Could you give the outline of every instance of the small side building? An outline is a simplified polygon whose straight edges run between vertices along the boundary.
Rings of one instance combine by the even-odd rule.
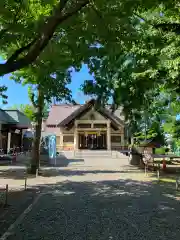
[[[20,148],[23,144],[23,134],[25,130],[31,127],[31,122],[23,113],[18,110],[6,110],[0,109],[0,149],[5,153],[6,153],[12,148]]]
[[[156,138],[152,139],[149,139],[144,141],[139,144],[139,148],[142,153],[155,154],[155,149],[161,147],[161,145],[156,139]]]

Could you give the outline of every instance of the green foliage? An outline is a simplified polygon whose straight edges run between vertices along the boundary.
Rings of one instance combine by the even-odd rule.
[[[155,82],[163,85],[163,87],[177,93],[179,95],[180,91],[179,72],[179,67],[180,60],[179,56],[180,38],[179,32],[180,26],[180,22],[179,11],[175,2],[170,8],[166,8],[162,3],[161,8],[156,8],[152,11],[148,11],[142,14],[144,17],[145,22],[141,25],[144,25],[141,37],[139,42],[140,44],[136,44],[132,50],[138,59],[140,63],[139,67],[136,72],[137,77],[141,77],[142,80],[151,79],[151,82]]]
[[[109,1],[101,0],[94,1],[84,0],[75,1],[73,0],[61,0],[57,1],[51,0],[46,1],[42,0],[36,1],[24,1],[2,0],[0,4],[0,23],[1,29],[0,33],[1,37],[0,40],[1,52],[7,60],[5,64],[0,64],[0,75],[20,69],[35,61],[37,57],[47,45],[50,39],[55,42],[59,41],[66,50],[65,52],[60,48],[57,50],[63,54],[71,50],[81,62],[82,58],[79,52],[86,54],[87,51],[92,44],[101,43],[104,47],[110,43],[114,43],[119,32],[117,32],[117,27],[123,24],[125,15],[124,13],[122,17],[122,21],[119,17],[119,13],[118,9],[127,9],[127,15],[133,10],[133,6],[136,7],[137,3],[132,4],[132,8],[127,8],[126,0],[120,4],[118,0]],[[125,34],[126,29],[122,28],[122,37],[124,39],[128,37]],[[107,44],[108,35],[110,38]],[[101,26],[103,21],[104,27]],[[51,53],[52,56],[53,51]]]
[[[157,122],[160,130],[166,107],[165,103],[162,107],[158,98],[164,98],[164,92],[168,92],[168,88],[178,94],[179,88],[179,54],[179,36],[175,27],[168,28],[163,25],[179,21],[179,9],[176,2],[168,0],[164,1],[156,0],[152,1],[132,0],[97,0],[93,1],[87,0],[54,0],[24,1],[2,0],[0,4],[0,50],[6,61],[0,65],[0,75],[19,70],[13,76],[13,80],[30,85],[30,99],[36,110],[36,119],[42,118],[42,108],[45,102],[50,103],[53,96],[59,101],[63,99],[71,101],[71,93],[67,86],[70,82],[71,66],[78,70],[81,66],[82,62],[87,63],[95,78],[95,83],[87,81],[83,87],[85,93],[96,96],[99,102],[104,105],[108,100],[112,100],[112,112],[122,105],[127,122],[132,133],[143,131],[152,135],[155,131],[152,125]]]
[[[42,124],[42,120],[45,116],[44,112],[45,104],[51,104],[52,98],[56,99],[58,102],[63,100],[68,101],[72,100],[71,96],[71,92],[67,86],[70,82],[71,78],[71,69],[70,67],[76,59],[76,56],[73,56],[71,51],[58,52],[58,48],[63,48],[62,43],[56,41],[49,45],[38,60],[32,65],[19,71],[14,73],[11,78],[17,82],[21,83],[29,86],[28,92],[34,111],[33,116],[35,124],[35,136],[33,146],[32,160],[31,164],[32,170],[39,168],[40,160],[40,144]],[[54,51],[53,55],[50,55],[51,51]]]
[[[5,86],[0,86],[0,97],[2,98],[2,102],[3,104],[7,104],[7,102],[8,96],[5,94],[7,90],[7,87]]]
[[[163,129],[162,129],[160,124],[157,122],[153,122],[151,125],[151,127],[145,131],[138,132],[134,133],[134,138],[137,143],[144,142],[142,141],[149,140],[153,140],[158,143],[162,145],[166,144],[165,143],[165,139]]]
[[[23,69],[14,75],[14,80],[31,85],[31,98],[33,105],[37,105],[37,87],[41,87],[45,101],[50,102],[53,95],[59,100],[63,98],[71,100],[70,92],[66,86],[70,81],[70,66],[79,69],[82,62],[87,63],[96,80],[94,83],[86,81],[83,87],[84,92],[97,97],[99,102],[104,105],[108,100],[112,100],[112,112],[116,110],[118,106],[122,105],[127,122],[132,133],[144,130],[150,130],[152,122],[158,121],[160,126],[165,119],[165,124],[172,122],[166,116],[167,103],[174,102],[167,97],[170,91],[177,94],[176,99],[179,95],[179,35],[179,9],[175,1],[139,1],[97,0],[93,2],[87,0],[75,1],[71,0],[25,1],[2,0],[0,4],[0,50],[6,60],[5,64],[0,64],[0,75],[19,69]],[[30,68],[23,68],[34,61]],[[52,15],[52,8],[56,9]]]
[[[21,83],[24,85],[28,84],[29,88],[28,91],[29,97],[35,109],[38,105],[38,95],[40,90],[42,95],[44,99],[44,103],[51,104],[52,98],[54,98],[58,101],[64,100],[71,101],[71,92],[67,86],[71,80],[71,70],[70,66],[73,66],[73,63],[77,62],[76,68],[79,65],[78,61],[75,54],[74,56],[71,51],[67,51],[66,46],[63,45],[62,42],[57,41],[53,41],[48,46],[36,63],[13,74],[11,78],[17,82]],[[58,51],[61,47],[62,52]]]
[[[166,154],[166,148],[162,148],[164,147],[160,148],[156,148],[155,150],[155,154]]]
[[[135,137],[136,142],[140,142],[145,140],[146,138],[147,140],[154,139],[157,135],[157,133],[153,130],[155,129],[151,129],[146,132],[147,133],[139,132],[134,134],[134,139]]]
[[[164,121],[162,125],[163,128],[165,133],[168,134],[169,142],[172,147],[173,148],[174,148],[173,145],[179,146],[179,138],[180,136],[178,126],[179,128],[179,120],[176,119],[180,112],[179,101],[177,97],[173,99],[171,96],[171,100],[165,110],[166,110],[166,114],[164,117]],[[172,97],[172,94],[171,95]]]
[[[150,28],[147,24],[140,20],[143,16],[147,16],[153,22],[158,13],[165,11],[169,14],[175,12],[178,20],[178,13],[176,4],[172,4],[168,1],[156,0],[152,1],[116,0],[97,0],[93,1],[89,0],[55,0],[23,1],[1,0],[0,5],[0,50],[7,61],[0,65],[0,75],[19,70],[36,61],[37,57],[45,52],[49,42],[58,41],[62,43],[63,49],[59,47],[58,52],[64,53],[71,50],[77,57],[79,62],[83,60],[87,62],[87,55],[92,56],[87,53],[93,45],[98,44],[104,48],[94,49],[94,55],[100,57],[106,55],[110,55],[112,65],[113,58],[123,53],[129,53],[130,48],[137,53],[135,44],[138,38],[142,50],[138,52],[137,57],[145,55],[147,47],[153,55],[157,57],[157,53],[153,53],[154,45],[149,41],[152,37],[149,35],[145,36],[143,31],[148,30],[156,41],[154,42],[161,44],[157,35],[158,30]],[[78,53],[84,53],[84,57]],[[156,11],[156,15],[152,14]],[[144,42],[146,39],[146,45]]]
[[[43,94],[44,98],[44,101],[48,103],[46,104],[51,104],[52,97],[56,98],[57,101],[62,101],[60,100],[64,99],[68,101],[71,101],[71,94],[70,90],[65,86],[70,83],[70,72],[66,71],[67,70],[62,71],[58,70],[54,73],[47,75],[46,70],[47,69],[42,68],[38,70],[39,69],[31,68],[30,66],[30,68],[23,70],[20,71],[15,74],[13,74],[12,78],[16,81],[20,81],[23,83],[21,84],[26,84],[30,85],[29,88],[29,97],[31,101],[34,108],[36,108],[38,103],[38,88],[40,89]]]
[[[173,127],[173,138],[179,140],[180,138],[180,120],[176,120]]]
[[[179,71],[180,21],[177,3],[168,1],[153,1],[154,8],[151,8],[150,3],[146,1],[144,9],[140,3],[139,8],[134,10],[130,21],[126,21],[127,25],[133,29],[131,42],[125,42],[121,41],[121,45],[116,44],[111,52],[107,52],[103,56],[90,59],[88,63],[90,68],[93,73],[95,78],[94,82],[87,81],[83,84],[82,88],[85,94],[96,96],[98,100],[104,104],[110,100],[112,103],[112,112],[116,110],[119,106],[122,106],[129,130],[132,133],[146,132],[147,137],[150,137],[157,132],[151,132],[152,122],[157,122],[162,132],[173,132],[173,128],[176,116],[180,112],[179,105],[180,82],[179,81]]]

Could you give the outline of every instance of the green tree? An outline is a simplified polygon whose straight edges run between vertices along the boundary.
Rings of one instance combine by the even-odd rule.
[[[135,55],[139,65],[136,71],[136,76],[144,81],[150,79],[152,83],[162,84],[164,88],[177,93],[179,96],[180,92],[179,71],[180,57],[179,53],[180,41],[180,22],[179,11],[177,7],[177,3],[172,1],[172,3],[169,2],[169,6],[168,8],[163,4],[160,6],[150,10],[141,13],[139,17],[143,19],[140,30],[141,36],[139,36],[139,42],[133,45],[131,52]]]
[[[47,45],[52,37],[57,37],[58,33],[61,38],[63,31],[63,25],[61,30],[57,27],[62,24],[66,21],[74,16],[78,16],[79,11],[83,10],[83,8],[89,4],[89,0],[84,0],[77,1],[72,4],[72,1],[65,0],[53,1],[23,1],[3,0],[0,4],[0,21],[1,31],[0,30],[1,41],[0,39],[1,52],[5,54],[6,62],[0,64],[0,76],[20,69],[34,62],[39,55],[44,49]],[[57,30],[57,34],[54,35],[56,30]]]
[[[174,139],[179,140],[180,138],[180,120],[176,120],[173,127],[173,137]]]
[[[142,131],[144,130],[143,128],[141,132],[136,132],[134,135],[134,136],[136,143],[140,143],[147,140],[155,140],[158,144],[163,145],[165,144],[165,137],[164,132],[162,126],[159,122],[152,122],[151,126],[146,130],[146,133]]]
[[[82,88],[86,94],[93,94],[105,104],[108,100],[112,100],[112,112],[119,106],[123,106],[123,110],[130,128],[135,132],[137,127],[137,122],[146,121],[147,126],[154,118],[163,117],[167,120],[164,114],[167,107],[166,102],[156,100],[162,98],[164,94],[161,89],[171,95],[170,92],[176,93],[176,102],[179,95],[179,40],[179,13],[177,9],[177,3],[167,1],[159,5],[160,2],[154,2],[154,8],[148,7],[144,8],[140,4],[139,12],[135,10],[132,15],[131,22],[131,26],[133,30],[133,36],[129,44],[126,43],[120,47],[116,44],[115,51],[99,58],[91,58],[89,62],[89,66],[95,77],[95,82],[86,81]],[[99,66],[98,70],[96,66]]]
[[[71,93],[67,86],[70,82],[71,79],[70,76],[71,69],[61,69],[59,66],[59,62],[54,59],[48,59],[46,62],[45,57],[39,61],[38,65],[34,65],[28,68],[15,73],[13,76],[13,80],[26,84],[30,85],[29,92],[29,96],[33,107],[35,111],[34,113],[35,121],[35,135],[33,145],[31,167],[31,173],[36,173],[36,169],[39,169],[40,165],[40,144],[42,124],[43,115],[43,111],[46,103],[50,104],[53,96],[58,102],[64,99],[67,101],[71,101]]]
[[[0,96],[2,100],[3,105],[4,104],[8,104],[7,103],[8,96],[6,95],[7,87],[5,86],[0,86]]]
[[[159,18],[164,22],[166,14],[174,11],[177,16],[177,4],[172,5],[172,1],[123,1],[113,0],[109,1],[103,0],[90,1],[84,0],[75,1],[71,0],[51,1],[30,1],[27,7],[11,0],[4,0],[2,4],[2,10],[9,13],[0,13],[0,20],[2,37],[0,42],[1,50],[5,57],[6,62],[0,65],[0,75],[20,69],[34,62],[30,67],[19,72],[18,80],[21,81],[22,76],[29,83],[36,87],[38,94],[32,94],[32,101],[38,111],[36,115],[39,123],[42,116],[43,103],[45,99],[48,101],[59,88],[61,97],[67,95],[68,91],[63,90],[65,85],[63,81],[69,80],[69,67],[74,67],[79,68],[82,62],[86,62],[94,74],[96,80],[95,84],[91,84],[93,88],[92,94],[96,94],[101,103],[104,105],[108,98],[113,100],[112,111],[114,111],[119,105],[123,105],[126,119],[135,124],[137,119],[141,117],[142,113],[145,115],[146,110],[155,97],[153,90],[160,84],[170,88],[172,87],[172,73],[170,80],[165,73],[168,64],[163,64],[163,49],[168,54],[167,46],[171,44],[171,40],[177,40],[177,35],[171,32],[170,36],[161,34],[161,28]],[[57,79],[63,79],[60,90]],[[51,14],[52,7],[54,7],[54,12]],[[151,19],[144,19],[144,15]],[[37,123],[38,127],[37,132],[41,129]],[[42,52],[39,58],[36,57]]]
[[[3,53],[6,61],[0,64],[0,76],[23,68],[34,62],[47,46],[50,40],[63,40],[66,36],[70,37],[79,48],[82,42],[88,42],[89,46],[97,43],[103,46],[104,50],[113,54],[121,49],[123,52],[124,45],[129,46],[139,31],[137,23],[137,15],[142,13],[146,14],[145,9],[154,9],[155,7],[160,10],[160,5],[169,10],[167,11],[177,12],[177,4],[171,4],[175,1],[170,1],[157,0],[153,1],[115,0],[94,0],[53,0],[25,1],[1,0],[0,5],[0,43],[1,53]]]

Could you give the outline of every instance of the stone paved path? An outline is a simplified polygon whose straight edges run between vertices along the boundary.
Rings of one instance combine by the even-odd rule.
[[[30,213],[26,215],[23,221],[17,226],[12,235],[8,237],[8,240],[41,240],[39,239],[48,240],[97,240],[118,240],[122,239],[135,240],[153,240],[164,240],[168,239],[175,240],[180,240],[180,202],[174,197],[174,193],[171,186],[163,186],[149,182],[132,180],[130,175],[124,179],[114,180],[103,180],[95,182],[87,181],[82,182],[78,181],[69,181],[53,184],[47,189],[45,194],[41,196],[39,200],[35,205]]]
[[[32,209],[17,226],[13,229],[12,234],[5,240],[98,240],[143,240],[167,240],[180,240],[180,203],[177,195],[174,191],[174,186],[169,183],[163,184],[158,184],[154,182],[154,178],[145,177],[143,172],[133,167],[128,166],[128,162],[119,162],[116,164],[105,166],[71,166],[61,167],[54,169],[44,169],[43,176],[28,179],[28,187],[32,187],[36,186],[42,188],[43,193]],[[1,173],[0,180],[2,185],[8,183],[11,188],[16,189],[22,188],[24,181],[24,168],[17,168],[1,167]]]

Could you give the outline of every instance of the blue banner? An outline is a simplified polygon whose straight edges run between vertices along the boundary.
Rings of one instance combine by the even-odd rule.
[[[56,136],[55,135],[52,135],[48,136],[48,141],[49,139],[48,144],[49,142],[48,147],[49,158],[51,159],[55,159],[56,157]]]

